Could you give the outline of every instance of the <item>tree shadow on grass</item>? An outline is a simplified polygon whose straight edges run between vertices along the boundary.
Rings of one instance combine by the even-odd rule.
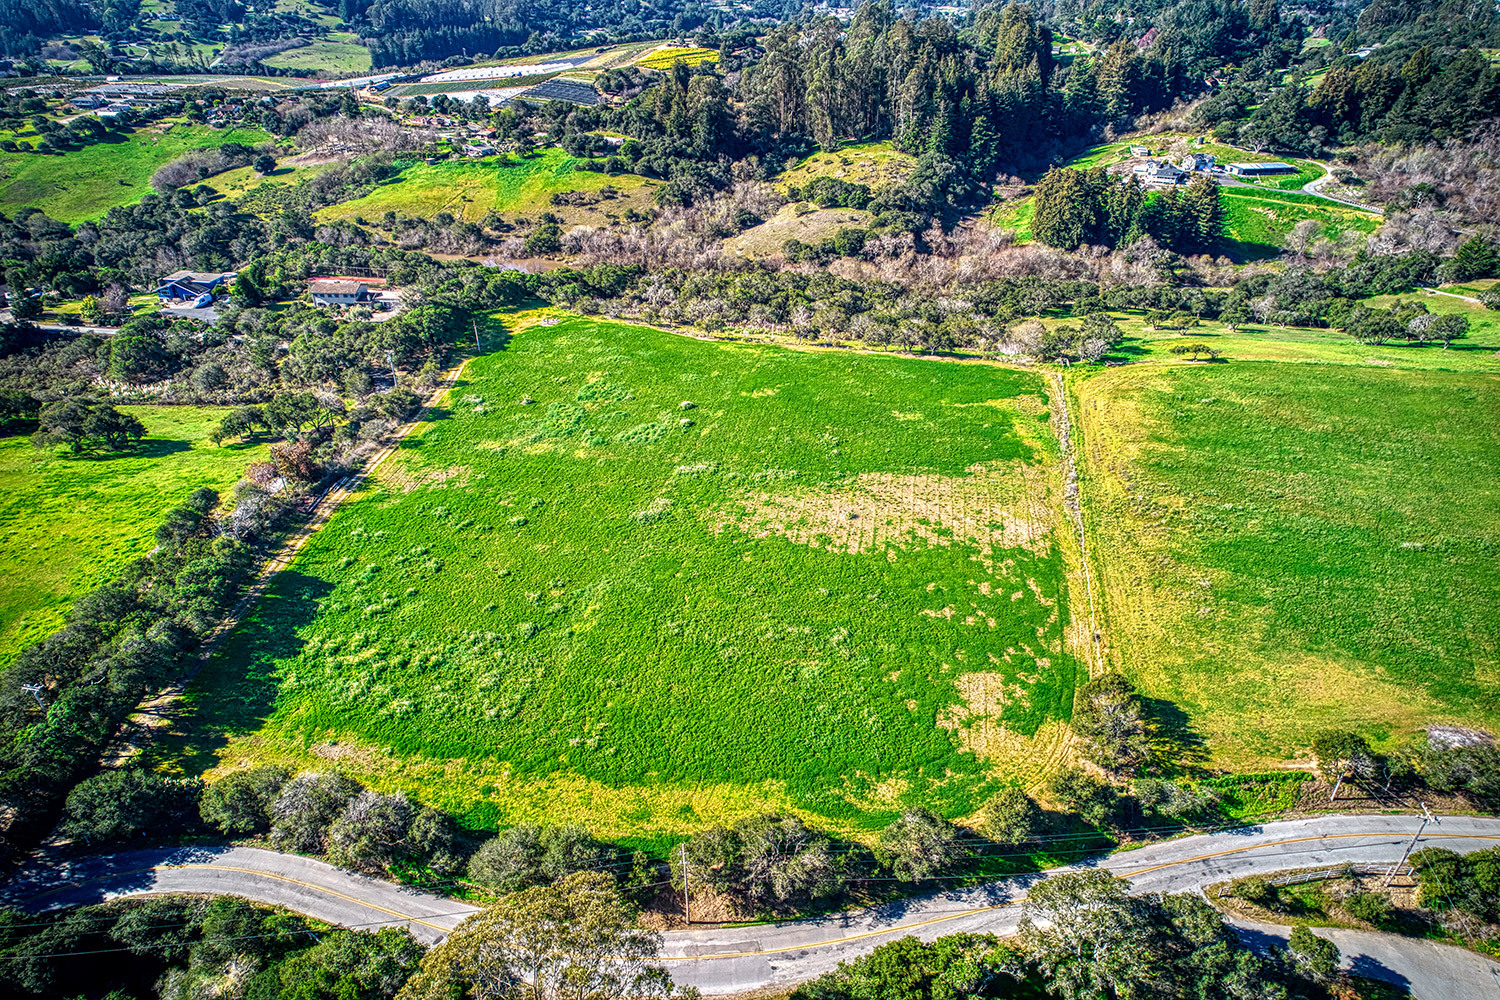
[[[280,686],[275,674],[278,662],[297,657],[306,642],[300,632],[315,619],[322,602],[333,590],[332,583],[287,569],[235,630],[220,640],[220,647],[198,673],[183,696],[161,713],[167,730],[143,754],[157,764],[165,764],[193,777],[217,765],[217,753],[230,739],[259,729],[273,715]]]
[[[1166,774],[1190,773],[1202,770],[1210,759],[1206,742],[1193,727],[1187,714],[1176,704],[1163,699],[1143,697],[1142,702],[1150,722],[1151,752],[1154,768]]]
[[[56,449],[58,457],[76,461],[97,462],[106,462],[122,458],[158,458],[191,450],[193,443],[183,440],[146,438],[134,449],[125,451],[103,452],[91,452],[75,455]]]

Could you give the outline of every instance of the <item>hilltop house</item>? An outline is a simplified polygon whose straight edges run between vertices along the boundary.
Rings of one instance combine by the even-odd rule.
[[[212,304],[214,293],[238,272],[195,272],[180,270],[159,279],[159,285],[155,291],[161,301],[166,303],[187,301],[199,305]]]
[[[1152,161],[1137,165],[1132,169],[1135,176],[1145,184],[1149,186],[1177,185],[1183,183],[1186,179],[1186,173],[1176,166],[1167,161]]]
[[[1183,157],[1181,165],[1184,170],[1195,172],[1202,172],[1211,170],[1217,161],[1213,155],[1194,152]]]
[[[322,306],[350,306],[369,301],[370,296],[365,282],[350,279],[314,279],[309,282],[309,291],[314,304]]]

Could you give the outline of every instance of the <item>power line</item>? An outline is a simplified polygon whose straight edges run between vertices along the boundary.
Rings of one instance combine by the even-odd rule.
[[[383,927],[403,923],[423,922],[432,919],[454,916],[470,916],[483,910],[474,909],[433,914],[396,916],[388,919],[336,925],[339,929],[354,930],[370,927]],[[0,960],[10,960],[14,961],[127,952],[136,952],[138,948],[123,947],[116,948],[37,954],[13,955],[0,955]],[[299,930],[212,938],[200,938],[189,944],[210,943],[219,943],[306,934],[316,937],[316,932],[311,927]],[[156,925],[138,929],[166,929],[194,926],[196,922]],[[636,888],[646,888],[671,884],[669,880],[642,885]],[[51,926],[57,922],[36,923],[30,926]],[[23,925],[10,925],[7,929],[13,929]]]

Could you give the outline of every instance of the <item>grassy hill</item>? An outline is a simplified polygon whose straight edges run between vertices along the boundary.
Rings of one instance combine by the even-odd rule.
[[[827,176],[858,184],[863,184],[876,191],[903,182],[916,167],[916,157],[896,151],[889,140],[849,145],[832,152],[817,152],[803,159],[781,174],[776,185],[783,193],[790,187],[804,185],[816,177]]]
[[[0,212],[11,214],[23,207],[38,207],[50,216],[69,223],[98,219],[113,207],[134,203],[151,190],[149,180],[158,167],[193,149],[210,148],[229,142],[252,144],[267,141],[271,136],[257,128],[216,129],[206,126],[175,124],[161,130],[146,127],[113,142],[98,143],[59,156],[0,152]]]
[[[271,760],[297,765],[325,761],[463,812],[474,826],[535,819],[584,821],[600,833],[652,842],[762,808],[792,808],[859,836],[879,828],[906,802],[965,816],[997,782],[1030,779],[1054,766],[1078,668],[1065,646],[1068,539],[1043,378],[994,366],[716,344],[611,322],[568,318],[521,328],[505,350],[472,361],[443,418],[421,430],[311,542],[191,693],[194,718],[177,750],[187,770]]]
[[[139,454],[115,457],[71,457],[35,449],[25,435],[0,438],[0,663],[7,662],[24,646],[57,630],[74,598],[113,578],[126,563],[149,552],[162,514],[204,485],[225,491],[237,481],[248,464],[264,454],[264,446],[214,446],[206,439],[225,411],[217,408],[175,407],[121,407],[141,419],[149,432]]]
[[[384,184],[370,195],[321,210],[319,218],[329,219],[361,217],[377,218],[389,210],[430,219],[442,210],[469,221],[477,221],[490,211],[536,215],[547,210],[568,218],[597,215],[601,223],[605,213],[619,213],[632,204],[643,208],[649,195],[650,181],[635,175],[610,176],[605,173],[576,169],[580,161],[556,149],[545,149],[523,160],[510,157],[475,160],[454,160],[409,166],[397,179]],[[572,191],[599,191],[607,186],[617,190],[621,197],[593,206],[597,211],[551,206],[553,193]]]

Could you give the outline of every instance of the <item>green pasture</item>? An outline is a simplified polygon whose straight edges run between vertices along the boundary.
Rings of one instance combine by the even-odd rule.
[[[216,128],[176,123],[159,132],[155,127],[141,128],[112,142],[103,142],[57,155],[0,152],[0,211],[9,215],[21,208],[37,206],[53,218],[72,223],[100,218],[112,207],[134,203],[151,190],[149,180],[157,168],[190,150],[215,147],[231,141],[255,145],[271,137],[258,128]]]
[[[790,186],[802,186],[817,177],[826,176],[867,186],[876,191],[899,184],[912,173],[916,165],[916,157],[895,150],[890,140],[847,145],[833,152],[820,151],[804,158],[781,174],[776,185],[783,192]]]
[[[1219,321],[1203,320],[1185,328],[1151,326],[1142,312],[1109,312],[1127,339],[1113,354],[1119,361],[1181,363],[1182,358],[1171,353],[1173,346],[1200,342],[1219,352],[1224,362],[1257,361],[1324,365],[1331,364],[1376,368],[1406,368],[1441,371],[1500,373],[1500,315],[1449,297],[1408,295],[1400,298],[1418,299],[1434,313],[1462,312],[1470,318],[1469,336],[1446,350],[1436,343],[1391,342],[1383,345],[1361,345],[1346,333],[1335,329],[1248,323],[1231,330]],[[1384,308],[1396,303],[1398,296],[1382,296],[1366,300],[1369,305]],[[1042,322],[1051,327],[1078,323],[1071,317],[1043,317]]]
[[[1148,145],[1154,150],[1159,150],[1160,137],[1150,136],[1135,140],[1126,140],[1094,146],[1067,161],[1064,166],[1072,169],[1087,170],[1102,166],[1108,166],[1129,157],[1129,146],[1136,144]]]
[[[490,211],[537,214],[549,210],[561,215],[578,209],[554,208],[549,201],[553,193],[571,191],[597,191],[609,185],[626,195],[643,190],[648,182],[636,175],[611,175],[576,168],[582,161],[550,147],[522,160],[508,156],[478,160],[466,159],[414,164],[367,196],[321,210],[320,219],[352,218],[357,215],[371,220],[390,210],[413,216],[430,218],[442,210],[469,221],[477,221]],[[623,201],[602,202],[599,211],[613,211],[623,208]]]
[[[333,75],[365,73],[371,69],[372,63],[369,49],[358,41],[357,36],[350,32],[331,32],[325,40],[316,41],[309,45],[287,50],[264,60],[266,65],[281,68],[323,71]]]
[[[21,648],[57,630],[73,600],[114,577],[129,562],[154,548],[153,535],[165,511],[205,485],[223,491],[234,485],[250,462],[264,456],[264,446],[215,446],[206,439],[225,411],[221,408],[183,407],[120,407],[141,419],[149,432],[139,453],[115,457],[81,456],[35,449],[25,433],[0,438],[0,621],[0,662],[9,662]]]
[[[338,164],[331,162],[308,164],[288,164],[283,160],[271,174],[261,175],[251,165],[211,176],[203,182],[228,199],[238,199],[264,184],[279,184],[291,186],[334,168]]]
[[[1349,232],[1372,233],[1379,227],[1380,217],[1372,213],[1343,206],[1304,193],[1245,187],[1223,187],[1220,192],[1225,212],[1225,233],[1230,243],[1230,256],[1251,259],[1274,256],[1285,248],[1287,236],[1298,222],[1308,219],[1321,223],[1321,235],[1336,239]]]
[[[200,675],[181,736],[164,747],[182,770],[231,769],[260,761],[338,767],[458,811],[476,828],[530,819],[586,822],[599,833],[649,844],[760,808],[791,808],[858,837],[869,835],[908,802],[967,816],[999,781],[1034,781],[1061,762],[1077,664],[1065,649],[1068,537],[1043,378],[999,366],[707,342],[614,322],[561,316],[519,328],[505,349],[472,360],[438,418],[421,428],[277,579],[265,601]]]
[[[1073,384],[1084,465],[1083,499],[1109,657],[1151,696],[1173,704],[1219,764],[1274,763],[1305,754],[1310,734],[1325,727],[1355,728],[1379,742],[1440,721],[1493,729],[1500,721],[1500,637],[1493,624],[1500,619],[1500,465],[1500,376],[1490,373],[1233,361],[1226,364],[1132,366],[1079,377]]]
[[[1031,228],[1035,213],[1035,197],[1029,196],[998,204],[990,212],[989,221],[997,228],[1014,230],[1015,234],[1015,243],[1020,244],[1032,242],[1033,238]]]

